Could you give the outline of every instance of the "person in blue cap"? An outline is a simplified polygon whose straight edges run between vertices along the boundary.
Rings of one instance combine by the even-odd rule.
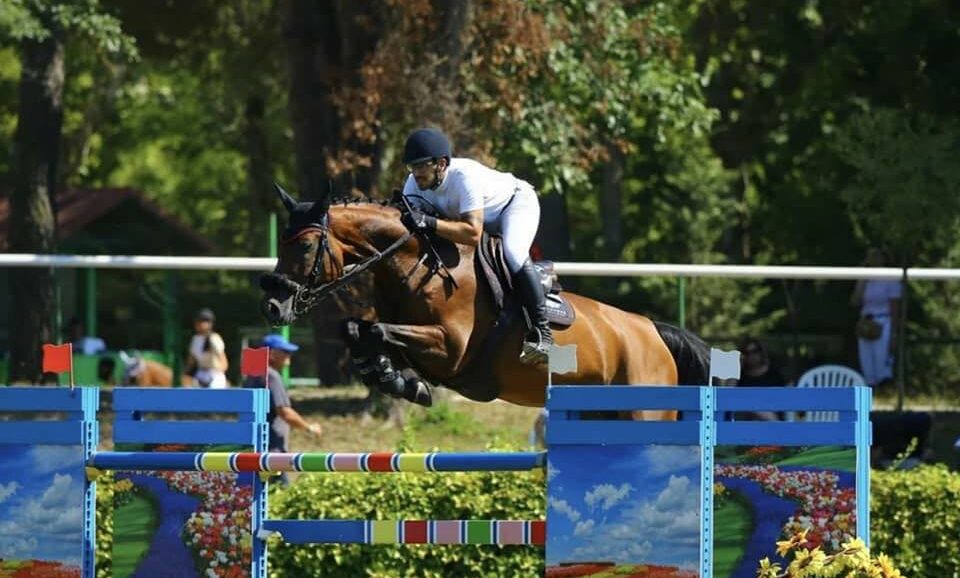
[[[299,350],[299,346],[289,341],[280,334],[269,334],[262,339],[261,346],[269,348],[268,366],[266,385],[270,391],[270,410],[268,414],[268,422],[270,423],[269,452],[289,452],[289,436],[291,427],[302,430],[318,440],[322,435],[322,428],[319,424],[307,422],[292,406],[291,401],[282,379],[281,370],[289,364],[293,353]],[[264,387],[264,382],[262,377],[247,377],[246,387]],[[281,477],[285,483],[285,478]]]

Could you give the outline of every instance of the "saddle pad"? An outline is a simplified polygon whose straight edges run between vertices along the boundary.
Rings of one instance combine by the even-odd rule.
[[[546,302],[547,319],[550,323],[563,326],[568,326],[572,324],[575,319],[575,312],[573,308],[569,303],[561,294],[552,293],[547,295]]]

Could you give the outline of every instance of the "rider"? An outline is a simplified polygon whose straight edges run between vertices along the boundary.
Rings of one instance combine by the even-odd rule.
[[[457,243],[478,246],[484,229],[501,235],[505,257],[512,277],[512,283],[531,322],[532,328],[526,335],[520,357],[523,362],[534,363],[546,359],[553,340],[550,326],[547,320],[545,299],[539,275],[528,255],[539,225],[540,213],[539,201],[533,186],[510,173],[500,172],[471,159],[453,157],[450,142],[440,130],[422,128],[411,132],[405,143],[403,161],[410,172],[402,191],[405,196],[422,197],[441,213],[442,220],[415,210],[403,217],[404,224],[412,231],[434,234]]]

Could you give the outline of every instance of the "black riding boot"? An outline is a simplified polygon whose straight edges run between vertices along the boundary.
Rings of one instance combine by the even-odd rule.
[[[532,328],[525,336],[520,358],[525,363],[534,364],[546,360],[553,342],[552,332],[546,316],[546,306],[545,297],[539,274],[532,262],[528,259],[524,263],[521,269],[513,275],[513,285],[524,309],[529,317]]]

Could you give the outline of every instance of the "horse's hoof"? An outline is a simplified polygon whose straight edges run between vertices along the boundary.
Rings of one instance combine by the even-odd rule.
[[[407,380],[406,385],[405,398],[412,402],[425,407],[432,407],[432,394],[428,386],[418,378],[414,381]]]
[[[421,381],[417,381],[416,387],[408,388],[407,392],[408,396],[407,399],[418,405],[422,405],[424,407],[433,407],[433,396],[426,384]]]

